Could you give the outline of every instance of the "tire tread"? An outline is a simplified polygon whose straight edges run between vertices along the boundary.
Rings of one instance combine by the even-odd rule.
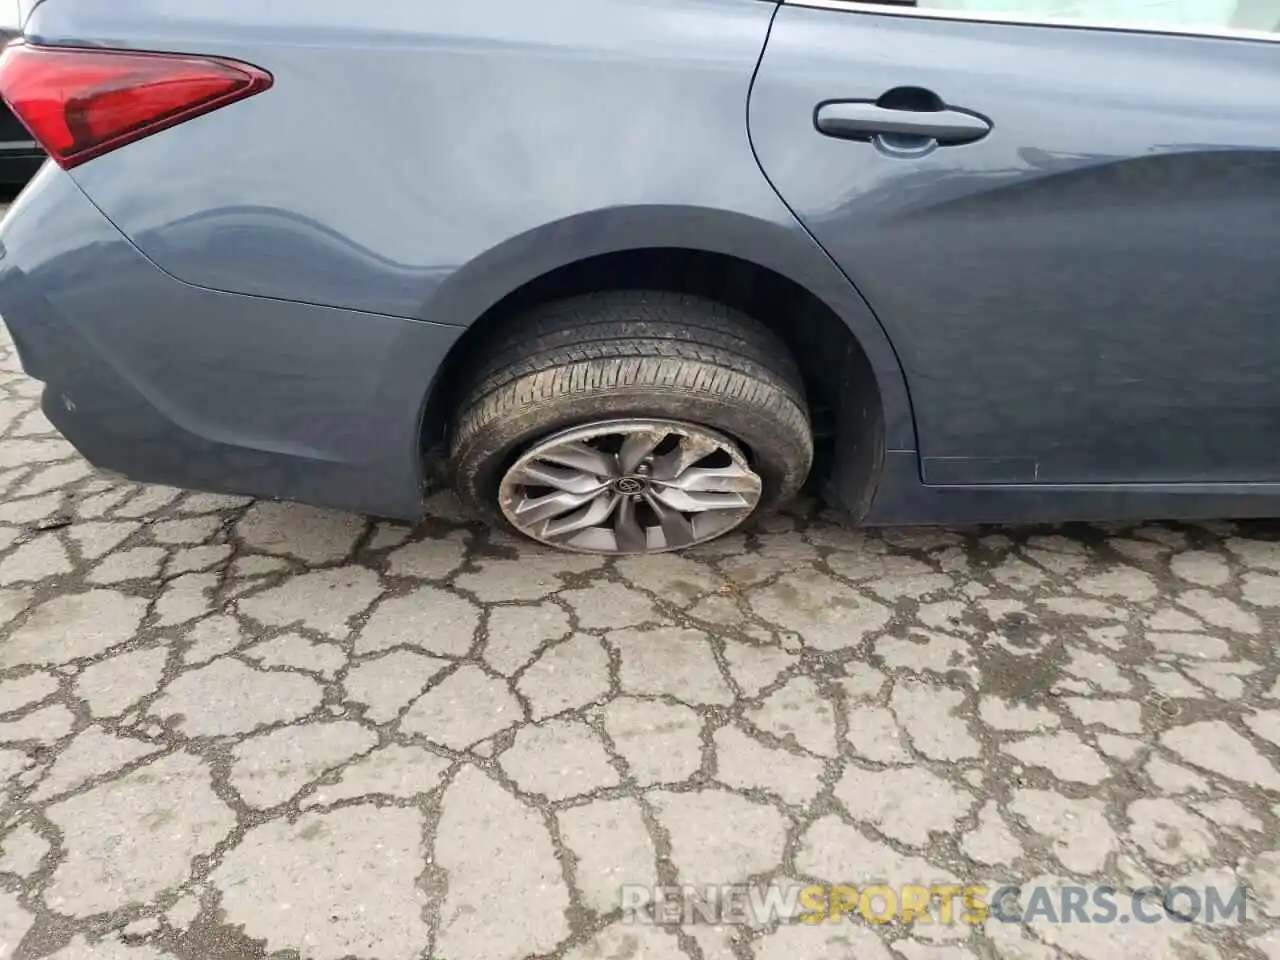
[[[503,336],[472,373],[469,396],[483,395],[510,381],[558,365],[627,355],[648,356],[656,353],[677,358],[717,363],[746,373],[777,377],[803,403],[804,397],[801,375],[786,346],[765,325],[718,302],[695,296],[647,291],[613,291],[576,297],[536,308]]]

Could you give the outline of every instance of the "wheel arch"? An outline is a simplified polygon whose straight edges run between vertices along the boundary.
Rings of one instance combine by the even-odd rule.
[[[509,240],[451,274],[426,306],[425,315],[469,328],[442,361],[421,409],[420,435],[427,450],[446,439],[458,377],[495,329],[540,302],[585,291],[645,285],[738,300],[730,304],[769,322],[740,297],[753,295],[751,278],[763,279],[772,296],[789,291],[781,329],[806,371],[806,384],[815,374],[823,379],[832,406],[834,449],[828,476],[832,497],[858,514],[865,510],[884,450],[916,450],[914,425],[903,371],[886,334],[855,288],[803,228],[723,210],[669,206],[602,209],[553,223]],[[730,285],[728,290],[705,290],[711,263],[726,269],[713,282]],[[837,325],[841,333],[838,353],[832,353],[830,336]]]

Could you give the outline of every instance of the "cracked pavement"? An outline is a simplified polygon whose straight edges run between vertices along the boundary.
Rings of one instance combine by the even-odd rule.
[[[96,472],[51,430],[0,326],[0,956],[132,960],[278,957],[479,960],[520,957],[859,960],[1280,958],[1280,659],[1280,524],[1263,522],[970,530],[848,530],[811,502],[682,556],[613,559],[557,554],[467,520],[448,493],[431,497],[428,518],[415,528],[299,506],[141,486]],[[1247,923],[1200,924],[769,925],[752,927],[622,925],[618,901],[622,885],[731,883],[748,879],[856,884],[958,882],[1248,887]]]

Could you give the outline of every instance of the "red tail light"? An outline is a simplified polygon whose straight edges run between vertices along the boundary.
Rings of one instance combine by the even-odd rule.
[[[267,89],[272,83],[271,75],[254,66],[222,59],[166,54],[42,47],[19,43],[8,46],[0,57],[0,95],[33,136],[61,167],[68,169],[115,149]]]

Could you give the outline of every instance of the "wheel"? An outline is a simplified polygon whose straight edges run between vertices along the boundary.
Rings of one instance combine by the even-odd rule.
[[[812,436],[801,377],[786,347],[763,324],[718,303],[690,296],[644,291],[627,291],[578,297],[538,308],[521,319],[467,378],[452,434],[451,455],[458,492],[469,504],[537,541],[576,551],[613,554],[663,552],[711,540],[797,492],[813,460]]]

